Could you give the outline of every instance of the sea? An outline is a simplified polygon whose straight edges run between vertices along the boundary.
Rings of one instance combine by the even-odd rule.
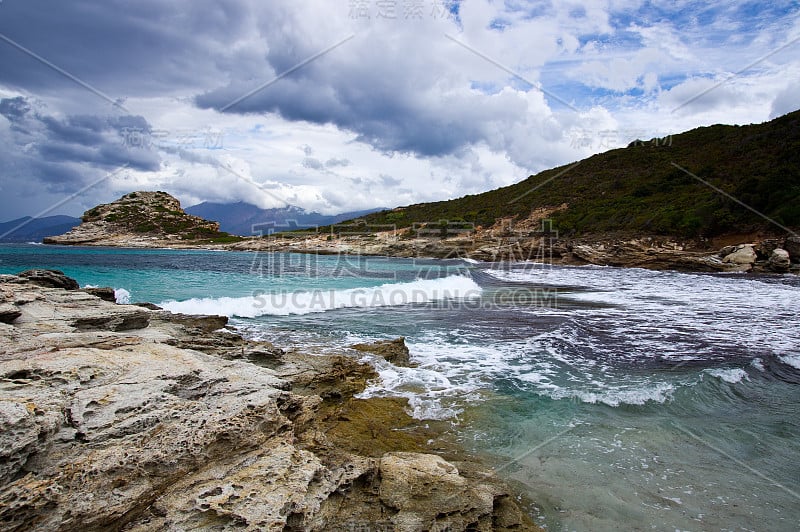
[[[15,273],[28,268],[58,268],[85,286],[114,286],[119,303],[149,301],[176,312],[228,315],[247,338],[268,340],[282,348],[322,354],[341,351],[354,343],[405,337],[415,368],[401,368],[364,354],[381,376],[364,391],[362,397],[405,397],[409,413],[420,420],[444,420],[448,436],[482,459],[520,493],[537,523],[549,530],[800,530],[800,277],[790,275],[706,274],[590,266],[568,267],[539,264],[268,253],[59,247],[31,245],[0,245],[0,273]]]

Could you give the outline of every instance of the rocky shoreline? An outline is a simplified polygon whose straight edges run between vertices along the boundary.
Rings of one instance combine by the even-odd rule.
[[[551,225],[550,215],[567,207],[539,208],[522,220],[511,217],[500,219],[493,226],[484,228],[463,222],[435,222],[402,229],[389,229],[385,226],[370,226],[363,220],[355,220],[325,229],[281,232],[261,236],[241,237],[219,232],[219,223],[186,214],[177,199],[164,192],[131,192],[110,204],[100,205],[85,212],[81,224],[63,235],[48,237],[43,240],[45,244],[142,248],[196,249],[380,256],[411,258],[458,258],[489,262],[530,261],[558,265],[591,265],[706,272],[800,273],[800,236],[794,233],[782,236],[766,233],[760,234],[730,235],[713,240],[703,239],[683,240],[658,235],[597,234],[580,237],[561,237]]]
[[[403,530],[537,530],[509,489],[486,467],[443,440],[439,430],[408,417],[403,400],[354,398],[376,374],[370,365],[360,361],[359,350],[407,361],[400,341],[358,346],[359,351],[324,356],[282,351],[269,343],[246,340],[227,327],[225,317],[180,315],[141,306],[112,304],[107,290],[84,291],[60,273],[40,272],[0,276],[0,521],[4,530]]]
[[[530,261],[555,265],[590,265],[640,268],[692,272],[800,273],[800,237],[753,237],[741,243],[716,247],[713,242],[681,241],[665,237],[651,236],[628,237],[613,235],[601,235],[579,239],[533,236],[505,236],[486,233],[462,237],[440,238],[400,238],[391,234],[331,238],[325,237],[285,235],[281,238],[251,239],[221,247],[227,250],[289,252],[319,254],[344,254],[409,258],[468,259],[484,262],[513,262]]]
[[[749,239],[736,244],[717,246],[709,242],[683,241],[660,236],[619,237],[604,235],[580,239],[545,239],[538,237],[491,237],[482,235],[466,238],[400,238],[392,234],[339,237],[296,235],[287,234],[277,238],[250,237],[231,244],[194,243],[155,236],[115,235],[88,242],[81,240],[73,242],[46,240],[49,244],[158,249],[201,249],[221,251],[277,252],[330,255],[354,255],[428,259],[469,259],[484,262],[511,262],[532,261],[546,264],[572,266],[590,265],[639,268],[691,272],[752,273],[787,273],[800,274],[800,237],[761,237]]]

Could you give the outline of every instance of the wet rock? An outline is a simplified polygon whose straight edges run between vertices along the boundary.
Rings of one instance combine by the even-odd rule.
[[[393,340],[383,340],[368,344],[356,344],[351,346],[351,348],[359,351],[372,353],[382,357],[389,362],[397,366],[407,367],[411,367],[410,355],[408,347],[406,346],[404,336]]]
[[[44,287],[55,288],[61,288],[67,290],[75,290],[79,289],[79,285],[77,281],[67,276],[62,272],[58,270],[33,269],[21,272],[18,276],[26,279],[33,284]]]
[[[105,301],[116,303],[116,297],[114,289],[110,287],[94,287],[90,288],[83,288],[82,290],[85,292],[95,296]]]
[[[789,253],[783,249],[778,248],[773,250],[768,263],[770,269],[776,272],[788,272],[791,266]]]

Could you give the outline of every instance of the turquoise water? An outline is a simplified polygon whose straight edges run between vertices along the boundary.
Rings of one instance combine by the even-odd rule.
[[[129,291],[131,300],[150,300],[177,311],[226,313],[248,335],[316,353],[336,349],[357,342],[404,335],[418,368],[399,368],[372,359],[382,377],[363,395],[407,397],[414,416],[450,420],[458,440],[493,463],[499,473],[536,502],[535,519],[552,530],[796,530],[800,522],[800,282],[795,276],[706,275],[590,267],[578,268],[483,264],[447,261],[191,251],[81,249],[43,246],[0,246],[0,273],[13,273],[29,267],[60,268],[83,284],[108,285]]]

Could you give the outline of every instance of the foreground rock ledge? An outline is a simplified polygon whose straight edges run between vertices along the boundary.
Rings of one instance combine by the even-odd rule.
[[[225,324],[224,318],[180,316],[110,303],[86,292],[42,287],[20,277],[4,276],[0,281],[0,305],[6,306],[8,323],[0,323],[0,528],[8,530],[535,530],[503,485],[476,465],[423,451],[428,435],[403,413],[401,403],[390,400],[359,400],[351,398],[374,374],[372,369],[344,356],[323,357],[283,352],[267,343],[249,342],[230,332],[213,330]],[[381,424],[382,412],[394,425]]]

